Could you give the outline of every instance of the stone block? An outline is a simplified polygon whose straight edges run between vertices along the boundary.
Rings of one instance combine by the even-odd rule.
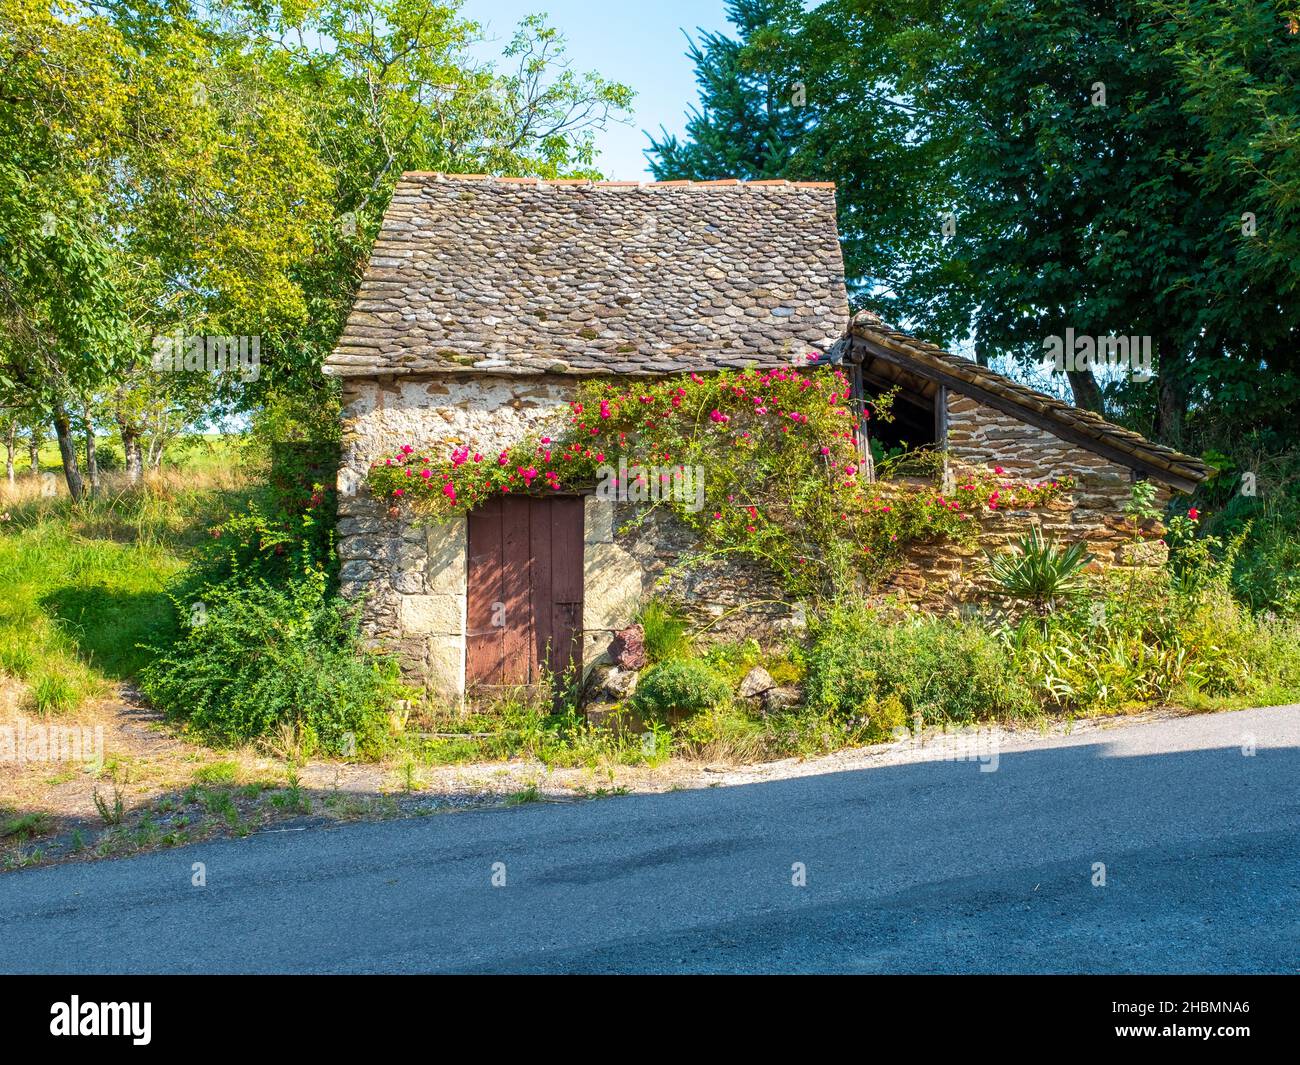
[[[464,596],[435,594],[420,595],[402,595],[399,616],[402,631],[412,634],[445,635],[461,636],[464,631],[464,620],[466,605]]]
[[[388,553],[386,541],[380,537],[370,536],[346,536],[341,538],[338,544],[338,553],[340,560],[367,560],[376,561],[381,559]]]
[[[616,504],[610,501],[602,501],[594,495],[589,495],[584,500],[584,539],[587,544],[610,543],[614,542]]]
[[[426,583],[429,593],[447,595],[464,595],[467,587],[467,520],[462,517],[451,522],[432,524],[427,528],[426,549],[427,556]]]
[[[458,637],[430,637],[427,670],[427,682],[429,687],[445,698],[457,700],[464,695],[465,661],[464,641]]]
[[[428,590],[423,568],[413,570],[400,570],[393,575],[391,583],[394,590],[406,596],[421,596],[426,594]]]
[[[356,535],[366,535],[373,536],[384,531],[383,524],[379,518],[367,515],[357,515],[359,516],[341,518],[337,524],[337,532],[340,538],[344,538]]]
[[[584,597],[583,630],[620,630],[630,624],[640,604],[642,593],[642,569],[634,557],[620,546],[612,543],[588,544],[584,557]]]
[[[341,584],[360,583],[365,583],[370,581],[375,577],[376,571],[372,562],[367,560],[355,559],[341,563],[339,574]]]
[[[396,642],[396,650],[400,672],[405,681],[417,683],[422,683],[427,669],[428,640],[421,637],[406,637]]]

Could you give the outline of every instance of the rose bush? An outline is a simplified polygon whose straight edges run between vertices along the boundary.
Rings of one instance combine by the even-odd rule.
[[[607,378],[582,384],[556,437],[535,437],[489,453],[460,444],[446,457],[433,456],[410,445],[372,467],[369,479],[374,494],[436,518],[468,511],[495,494],[573,491],[597,484],[632,502],[651,500],[671,508],[698,533],[703,554],[737,554],[766,563],[792,595],[816,598],[848,583],[856,573],[873,582],[893,571],[908,543],[941,538],[974,539],[979,511],[1039,507],[1073,484],[1067,479],[1035,484],[1014,483],[998,470],[971,475],[946,492],[940,486],[867,480],[862,471],[846,376],[837,369],[780,367],[700,374],[628,383]],[[667,489],[686,470],[703,477],[703,497],[680,498]],[[876,417],[888,419],[891,393],[872,401]]]

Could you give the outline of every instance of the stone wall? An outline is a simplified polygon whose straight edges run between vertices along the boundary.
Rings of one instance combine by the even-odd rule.
[[[1133,470],[955,392],[947,392],[949,483],[961,483],[962,474],[975,469],[994,470],[1001,466],[1008,480],[1037,483],[1071,475],[1077,486],[1041,509],[1001,509],[981,517],[979,543],[966,548],[950,544],[916,545],[910,549],[908,562],[888,584],[887,590],[934,608],[986,599],[994,588],[986,576],[987,554],[1002,550],[1025,533],[1031,522],[1040,524],[1044,532],[1062,543],[1085,541],[1100,567],[1157,564],[1165,557],[1158,524],[1140,531],[1141,542],[1134,547],[1134,529],[1123,513],[1135,480]],[[1156,497],[1160,506],[1168,499],[1171,491],[1162,485]]]
[[[803,605],[792,602],[767,568],[747,559],[715,558],[704,560],[695,555],[696,539],[694,532],[668,510],[623,503],[616,506],[617,543],[636,564],[641,578],[642,599],[657,595],[683,608],[697,630],[716,640],[739,640],[753,635],[765,640],[802,625]]]
[[[361,623],[369,643],[398,650],[405,675],[453,700],[463,695],[467,564],[466,521],[417,525],[408,509],[372,499],[364,482],[369,465],[408,444],[442,454],[461,444],[493,454],[531,432],[558,431],[577,382],[555,376],[505,377],[477,374],[392,380],[352,379],[345,384],[344,443],[339,478],[339,548],[343,594],[366,599]],[[885,590],[931,608],[946,608],[989,596],[985,552],[998,550],[1036,521],[1061,541],[1086,540],[1102,565],[1129,564],[1133,531],[1122,516],[1133,482],[1131,470],[955,393],[948,394],[950,478],[974,467],[1003,467],[1009,480],[1042,481],[1069,474],[1078,481],[1074,490],[1044,509],[1006,510],[984,516],[978,546],[916,545]],[[640,604],[652,594],[677,601],[712,638],[776,637],[802,625],[802,608],[789,602],[769,574],[753,563],[692,558],[693,534],[667,510],[602,502],[589,495],[584,504],[584,569],[583,660],[588,668],[600,660],[614,632],[630,624]],[[1148,542],[1139,561],[1157,561],[1162,545]]]

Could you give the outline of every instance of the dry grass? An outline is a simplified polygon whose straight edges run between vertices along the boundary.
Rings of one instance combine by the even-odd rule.
[[[216,751],[195,741],[134,698],[109,698],[89,701],[73,714],[53,722],[59,727],[103,728],[102,761],[21,761],[0,757],[0,872],[69,860],[124,856],[211,839],[245,835],[295,823],[293,827],[446,812],[516,803],[524,792],[547,802],[566,802],[631,792],[660,792],[701,783],[700,767],[681,762],[653,768],[602,761],[590,766],[553,770],[532,759],[469,765],[427,765],[402,748],[380,762],[355,764],[341,760],[283,758],[271,744]],[[49,725],[53,719],[11,711],[0,713],[0,729]],[[14,682],[0,682],[0,694]]]

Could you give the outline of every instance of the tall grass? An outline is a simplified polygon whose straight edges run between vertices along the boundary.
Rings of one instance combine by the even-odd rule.
[[[149,476],[141,486],[129,486],[123,474],[105,474],[100,495],[74,505],[66,494],[47,495],[46,481],[32,475],[20,478],[16,486],[0,485],[0,671],[24,684],[24,709],[40,714],[67,714],[88,700],[106,694],[112,682],[132,677],[145,661],[138,643],[165,637],[172,616],[163,585],[180,569],[209,526],[237,504],[245,482],[237,469],[215,462],[188,469],[168,469]]]
[[[652,599],[641,608],[636,619],[642,626],[644,635],[644,647],[648,660],[653,663],[676,658],[688,658],[694,650],[689,621],[683,612],[676,606],[658,599]]]

